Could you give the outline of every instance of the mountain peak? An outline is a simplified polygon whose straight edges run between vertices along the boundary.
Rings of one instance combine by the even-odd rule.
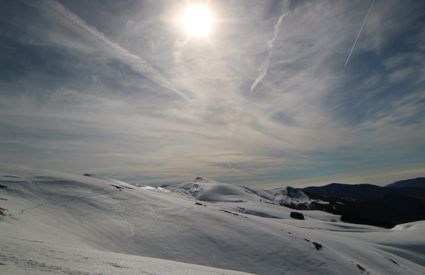
[[[192,182],[199,183],[215,183],[217,182],[213,180],[205,177],[199,176],[197,176],[197,178],[196,176]]]

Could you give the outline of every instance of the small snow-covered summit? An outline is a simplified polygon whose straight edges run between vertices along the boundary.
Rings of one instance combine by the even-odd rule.
[[[196,177],[194,180],[173,186],[166,186],[167,189],[192,197],[202,201],[219,202],[234,202],[255,201],[260,198],[256,194],[252,192],[247,188],[241,186],[218,182],[207,178],[201,177]]]
[[[291,187],[286,187],[269,190],[272,196],[272,201],[276,202],[282,205],[291,206],[295,206],[295,207],[308,209],[309,205],[311,201],[307,195],[305,193],[298,189]]]
[[[197,176],[193,181],[193,182],[208,183],[217,183],[217,182],[209,178],[204,177],[200,176]]]

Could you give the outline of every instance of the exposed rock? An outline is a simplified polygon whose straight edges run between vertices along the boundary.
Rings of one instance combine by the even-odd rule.
[[[290,215],[291,218],[299,220],[304,220],[305,218],[303,214],[299,212],[291,212]]]

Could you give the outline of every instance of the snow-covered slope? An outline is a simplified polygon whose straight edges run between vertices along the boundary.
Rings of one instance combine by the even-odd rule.
[[[50,172],[8,168],[0,170],[0,206],[4,215],[0,219],[0,273],[13,274],[70,273],[135,274],[231,274],[231,271],[220,271],[203,267],[152,259],[158,258],[193,264],[260,274],[361,274],[423,274],[425,242],[423,235],[425,231],[423,221],[398,229],[388,230],[367,226],[340,223],[337,216],[317,211],[303,211],[306,221],[289,219],[290,209],[267,201],[254,190],[228,186],[223,189],[221,184],[210,182],[198,182],[198,191],[189,184],[185,194],[161,189],[138,187],[115,181],[90,177],[67,175]]]
[[[31,275],[40,274],[140,274],[152,275],[154,274],[181,275],[220,275],[227,274],[231,275],[246,274],[246,273],[232,271],[166,260],[103,251],[92,249],[85,249],[67,246],[61,246],[41,241],[1,237],[0,240],[1,247],[0,256],[0,274],[27,274]]]

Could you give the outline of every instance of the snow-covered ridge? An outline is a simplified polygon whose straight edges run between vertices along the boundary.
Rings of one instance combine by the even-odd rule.
[[[197,177],[192,181],[170,186],[164,186],[166,189],[189,196],[201,201],[212,202],[248,202],[263,201],[274,204],[278,204],[297,208],[307,209],[312,201],[301,190],[290,187],[278,188],[270,190],[262,190],[251,187],[247,187],[219,182],[209,179],[201,177]]]
[[[63,174],[45,171],[9,168],[0,170],[0,206],[2,210],[0,218],[0,274],[87,274],[97,273],[108,274],[222,274],[237,274],[233,270],[258,274],[424,274],[424,250],[425,246],[423,221],[390,230],[369,226],[340,223],[337,216],[318,211],[298,211],[304,214],[306,220],[296,220],[289,218],[292,210],[271,201],[281,193],[284,199],[288,193],[277,191],[265,191],[225,185],[207,180],[199,180],[186,185],[185,194],[138,187],[108,179]],[[195,193],[208,199],[203,201],[193,197]],[[157,258],[175,261],[163,262]]]

